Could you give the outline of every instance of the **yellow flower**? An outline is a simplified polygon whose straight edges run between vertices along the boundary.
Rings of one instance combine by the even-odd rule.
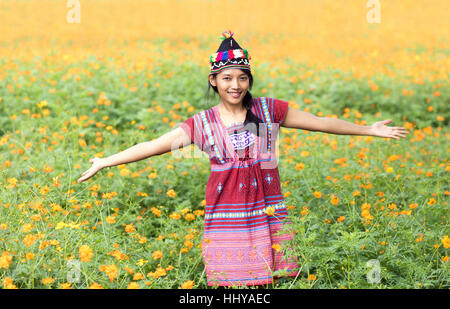
[[[192,288],[194,284],[194,282],[190,280],[189,280],[187,281],[186,281],[181,285],[181,289],[192,289]]]
[[[309,281],[313,281],[317,279],[315,275],[314,274],[310,274],[308,278]]]
[[[273,216],[275,212],[275,208],[272,206],[268,206],[270,207],[266,207],[265,213],[269,216]]]
[[[321,198],[322,194],[321,192],[317,191],[316,191],[313,193],[314,197],[319,198]]]
[[[106,218],[106,222],[111,224],[116,222],[115,219],[115,217],[113,216],[109,216]]]
[[[345,216],[341,216],[337,219],[337,223],[338,221],[339,223],[343,221],[343,219],[344,221],[346,217]]]
[[[142,266],[147,263],[148,263],[148,260],[141,259],[140,258],[136,264],[139,266]]]
[[[26,224],[22,226],[22,231],[23,233],[27,233],[33,229],[34,227],[34,225],[30,223]]]
[[[450,239],[446,234],[441,240],[441,241],[443,244],[444,248],[446,248],[446,249],[450,247]]]
[[[58,222],[55,228],[55,230],[57,230],[61,229],[67,225],[63,222],[59,222],[59,224]]]

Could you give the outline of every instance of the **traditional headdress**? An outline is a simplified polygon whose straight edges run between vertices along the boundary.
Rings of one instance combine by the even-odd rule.
[[[217,52],[211,55],[210,58],[211,71],[210,74],[214,73],[218,73],[226,68],[244,68],[250,70],[250,65],[249,61],[251,58],[248,53],[247,49],[242,49],[232,36],[234,33],[228,30],[224,32],[220,38],[222,42]]]

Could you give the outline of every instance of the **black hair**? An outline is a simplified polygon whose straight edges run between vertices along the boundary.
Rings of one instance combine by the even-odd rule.
[[[255,123],[257,130],[257,136],[259,136],[259,124],[264,122],[256,116],[251,110],[253,103],[253,98],[249,90],[251,90],[253,83],[253,77],[249,69],[239,69],[248,76],[249,80],[249,88],[246,93],[243,99],[243,107],[247,110],[246,117],[244,123],[244,127],[250,123]],[[217,86],[212,86],[208,79],[208,87],[205,95],[208,103],[210,94],[211,87],[214,91],[214,98],[216,93],[218,94]],[[218,73],[210,74],[215,78]]]

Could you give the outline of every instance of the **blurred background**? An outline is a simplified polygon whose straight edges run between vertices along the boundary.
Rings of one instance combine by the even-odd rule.
[[[2,57],[28,59],[37,56],[49,58],[79,59],[94,54],[100,57],[114,57],[117,66],[151,66],[158,57],[175,57],[179,61],[192,61],[208,67],[209,55],[218,49],[220,34],[228,28],[235,33],[236,40],[250,52],[255,66],[263,62],[283,62],[287,58],[323,69],[332,66],[346,71],[351,70],[357,76],[369,76],[375,72],[411,76],[417,81],[427,78],[446,78],[449,66],[448,45],[450,22],[448,15],[450,4],[447,0],[392,0],[388,1],[350,0],[343,1],[321,0],[283,0],[279,1],[261,0],[218,1],[212,0],[84,0],[77,1],[59,0],[20,1],[1,0],[0,5],[0,52]],[[368,14],[377,7],[371,4],[379,2],[380,22],[369,23]],[[69,17],[78,6],[80,10],[79,22],[69,23]],[[154,44],[163,40],[162,44]]]

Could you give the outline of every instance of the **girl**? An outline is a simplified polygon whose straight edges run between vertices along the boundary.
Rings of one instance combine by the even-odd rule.
[[[206,199],[202,254],[209,286],[252,285],[272,284],[274,271],[285,269],[287,276],[298,276],[299,268],[295,260],[286,258],[280,248],[284,241],[292,239],[292,235],[283,229],[286,224],[290,224],[281,189],[276,157],[275,144],[280,126],[335,134],[366,135],[399,139],[409,133],[402,127],[390,127],[386,126],[391,120],[380,121],[370,126],[359,125],[333,118],[318,117],[306,112],[300,111],[288,106],[288,102],[277,99],[262,97],[253,98],[250,92],[253,82],[249,61],[250,57],[247,50],[241,48],[229,30],[222,34],[222,42],[218,50],[210,57],[211,71],[209,77],[208,92],[212,86],[215,93],[219,94],[221,100],[219,104],[196,114],[186,120],[177,128],[150,142],[144,142],[104,159],[98,158],[91,159],[91,168],[84,172],[78,182],[87,180],[103,168],[137,161],[189,145],[193,143],[210,157],[211,173],[206,188]]]

